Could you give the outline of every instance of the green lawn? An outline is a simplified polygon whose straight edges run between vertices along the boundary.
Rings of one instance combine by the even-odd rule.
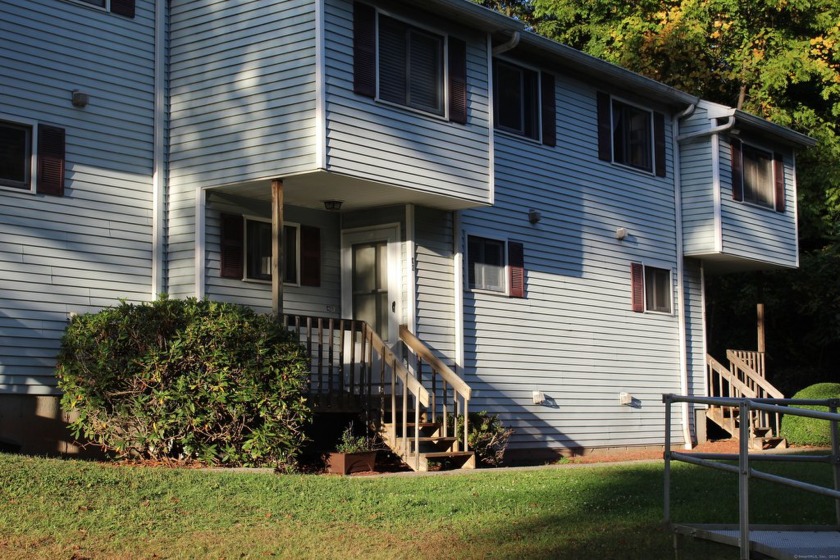
[[[373,478],[267,474],[121,466],[0,454],[0,557],[65,559],[122,558],[339,558],[343,550],[348,558],[514,558],[518,560],[545,558],[673,558],[672,538],[662,527],[662,463],[527,470],[497,470],[467,474]],[[674,467],[674,520],[700,522],[737,522],[737,481],[733,475],[680,464]],[[755,482],[752,521],[771,523],[831,523],[833,512],[832,501],[795,492],[778,498],[778,487]],[[690,542],[685,558],[737,558],[736,549]],[[822,484],[831,484],[828,466],[794,467]]]

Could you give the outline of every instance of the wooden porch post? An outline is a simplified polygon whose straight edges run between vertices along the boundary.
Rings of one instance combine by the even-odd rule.
[[[762,303],[757,304],[757,348],[758,352],[765,352],[765,311],[763,302]]]
[[[282,321],[283,309],[283,281],[282,274],[284,258],[284,238],[283,199],[283,183],[281,179],[273,179],[272,184],[272,257],[271,271],[272,287],[272,312],[277,320]]]

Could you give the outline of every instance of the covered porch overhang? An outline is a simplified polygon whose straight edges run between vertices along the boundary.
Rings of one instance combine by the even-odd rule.
[[[325,210],[324,201],[341,201],[341,211],[355,211],[378,207],[411,204],[445,210],[456,210],[489,205],[486,201],[482,202],[371,181],[324,171],[287,176],[276,179],[265,179],[222,186],[208,189],[209,197],[232,198],[251,204],[269,204],[272,200],[272,183],[278,180],[282,182],[283,202],[286,205]]]

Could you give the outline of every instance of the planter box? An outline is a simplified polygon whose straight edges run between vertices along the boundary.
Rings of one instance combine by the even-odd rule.
[[[336,452],[330,453],[327,457],[326,466],[329,473],[336,474],[348,474],[356,472],[362,472],[375,470],[376,451],[364,451],[366,452],[346,453],[340,453]]]

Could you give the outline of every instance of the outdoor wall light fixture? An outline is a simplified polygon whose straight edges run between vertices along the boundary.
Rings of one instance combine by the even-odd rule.
[[[620,227],[616,229],[615,234],[615,238],[620,241],[625,239],[628,235],[628,230],[624,227]]]
[[[71,93],[71,101],[73,106],[79,108],[83,108],[87,106],[89,102],[89,95],[79,90],[73,90]]]
[[[531,209],[528,213],[528,219],[531,224],[534,225],[540,222],[542,218],[541,214],[538,210]]]
[[[338,200],[323,200],[324,208],[328,211],[339,211],[344,201]]]

